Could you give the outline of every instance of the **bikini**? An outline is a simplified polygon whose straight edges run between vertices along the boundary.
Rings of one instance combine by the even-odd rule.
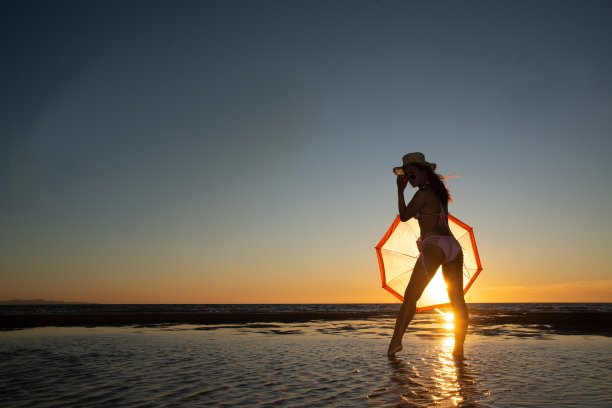
[[[423,246],[429,244],[438,246],[443,251],[445,258],[442,264],[446,264],[454,260],[461,251],[461,247],[453,235],[432,235],[424,238],[420,237],[417,241],[417,245],[421,254],[419,258],[421,261],[424,267],[426,275],[428,276],[427,269],[425,266],[425,261],[423,253]],[[413,218],[418,219],[424,216],[429,216],[438,215],[439,217],[438,225],[448,227],[448,213],[444,211],[441,202],[440,205],[440,212],[432,214],[421,214],[417,212]]]

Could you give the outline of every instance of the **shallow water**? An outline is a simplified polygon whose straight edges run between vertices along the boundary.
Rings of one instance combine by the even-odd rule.
[[[327,312],[334,313],[351,312],[357,314],[369,312],[377,312],[381,314],[397,313],[401,303],[336,304],[55,304],[33,305],[0,305],[0,316],[7,315],[25,315],[38,313],[53,314],[94,314],[98,313],[111,314],[134,313],[140,314],[177,312],[188,313],[229,314],[252,313],[258,314],[279,313],[290,313]],[[482,315],[496,315],[500,313],[521,312],[563,312],[572,313],[588,311],[593,312],[612,313],[612,303],[467,303],[472,312]]]
[[[611,406],[612,338],[603,336],[565,335],[549,334],[530,327],[506,327],[495,337],[471,333],[466,344],[467,361],[457,364],[451,359],[452,336],[442,319],[432,315],[421,315],[405,335],[403,351],[393,360],[386,359],[385,354],[394,321],[390,319],[372,319],[279,324],[261,323],[196,326],[75,328],[38,328],[0,333],[0,406],[288,406],[292,407],[365,406],[377,407],[400,406],[416,407],[436,405],[441,406]]]

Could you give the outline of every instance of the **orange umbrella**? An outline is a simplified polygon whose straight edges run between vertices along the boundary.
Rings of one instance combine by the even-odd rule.
[[[415,263],[420,254],[416,242],[420,234],[419,222],[413,218],[405,222],[401,222],[398,215],[376,247],[382,283],[382,287],[401,301],[404,301],[403,295],[410,279]],[[481,264],[472,227],[466,224],[449,214],[448,218],[451,231],[461,246],[464,254],[463,272],[464,276],[463,282],[465,294],[483,269]],[[417,304],[417,312],[449,305],[450,301],[447,294],[440,267],[423,293]]]

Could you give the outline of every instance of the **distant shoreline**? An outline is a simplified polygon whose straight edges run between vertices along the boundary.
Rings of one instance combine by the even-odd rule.
[[[57,301],[41,299],[25,300],[17,299],[10,300],[0,301],[0,305],[15,306],[40,305],[86,305],[99,304],[94,302],[86,302],[64,301]]]
[[[395,304],[399,305],[400,303],[396,301],[390,302],[319,302],[315,303],[307,302],[298,302],[288,303],[284,302],[262,303],[218,303],[214,302],[210,303],[114,303],[75,301],[60,301],[41,299],[24,300],[22,299],[13,299],[11,300],[0,300],[0,306],[4,305],[8,306],[49,305],[369,305],[391,305]],[[575,304],[612,304],[612,302],[601,302],[597,301],[581,302],[577,301],[571,302],[537,302],[466,302],[470,305],[503,305],[524,304],[561,305],[566,304],[570,305]]]

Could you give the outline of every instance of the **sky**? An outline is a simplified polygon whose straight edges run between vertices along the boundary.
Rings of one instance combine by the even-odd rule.
[[[0,299],[39,299],[109,303],[327,303],[396,302],[382,287],[374,248],[397,214],[397,192],[392,169],[407,152],[422,151],[442,175],[455,175],[447,182],[452,194],[451,213],[473,227],[484,270],[466,296],[467,302],[612,302],[611,230],[612,170],[612,4],[608,1],[252,1],[4,1],[0,4],[1,63],[0,74]]]

